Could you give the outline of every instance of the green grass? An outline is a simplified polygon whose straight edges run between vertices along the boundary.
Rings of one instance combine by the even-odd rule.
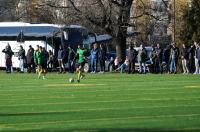
[[[0,131],[12,132],[19,131],[47,132],[51,131],[60,132],[58,131],[67,132],[84,132],[88,131],[97,132],[155,132],[153,131],[162,132],[200,132],[200,75],[146,75],[108,74],[94,74],[96,75],[87,74],[85,79],[78,85],[68,84],[68,78],[76,75],[68,74],[60,74],[52,73],[47,75],[47,80],[38,80],[36,75],[32,74],[6,74],[0,71]]]

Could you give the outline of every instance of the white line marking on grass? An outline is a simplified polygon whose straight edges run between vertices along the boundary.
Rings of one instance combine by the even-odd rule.
[[[1,129],[12,128],[6,124],[0,124],[0,132],[1,130]]]
[[[32,96],[35,95],[40,95],[42,96],[38,97],[27,98],[27,95],[23,95],[17,96],[15,94],[11,94],[3,95],[5,94],[0,94],[0,96],[12,96],[8,98],[6,98],[0,99],[0,101],[10,101],[15,100],[13,101],[20,100],[33,100],[50,99],[61,99],[76,98],[71,94],[67,94],[60,96],[62,95],[52,96],[52,94],[43,93],[39,93],[35,94],[36,93],[32,94]],[[131,97],[139,95],[168,95],[172,93],[164,93],[143,93],[133,94],[135,93],[131,94],[123,94],[123,96],[131,96]],[[96,96],[98,95],[86,95],[82,94],[85,92],[82,92],[81,97],[96,97],[101,98],[110,97],[114,98],[113,97],[119,96],[119,94],[111,95],[106,95],[104,94]],[[185,94],[185,92],[174,92],[171,94]],[[53,94],[60,94],[64,92],[62,92],[56,92]],[[120,95],[122,95],[121,92]],[[194,98],[193,96],[192,98]],[[200,97],[199,98],[200,100]]]
[[[17,97],[9,99],[0,99],[0,101],[18,101],[16,100],[20,101],[18,100],[24,100],[22,101],[27,100],[39,100],[52,99],[70,99],[75,98],[74,95],[68,95],[64,97],[60,96],[50,96],[52,95],[45,97],[37,97],[33,98],[35,97],[31,98],[22,98],[18,99]]]
[[[155,129],[155,132],[162,132],[160,131],[165,132],[170,132],[171,131],[175,132],[178,131],[176,132],[184,131],[188,132],[196,130],[200,130],[200,126],[198,129],[198,127],[194,127],[192,128],[184,128],[170,129],[162,129],[158,130],[160,129]],[[16,127],[15,129],[18,131],[40,131],[44,129],[42,128],[38,128],[38,125],[37,128],[31,128],[33,127],[27,128],[28,127],[20,129]],[[86,131],[88,132],[97,132],[98,128],[92,128],[89,130]],[[146,130],[148,130],[148,129],[147,127]],[[150,127],[149,129],[152,130]],[[117,128],[116,129],[117,131]]]
[[[184,128],[170,129],[163,129],[160,131],[164,132],[177,131],[178,132],[183,131],[190,132],[191,130],[195,131],[193,130],[200,130],[200,126],[199,128],[197,127],[193,127],[195,128]],[[158,131],[157,130],[157,132],[158,132]]]
[[[118,108],[101,108],[91,109],[87,108],[81,109],[76,110],[78,109],[71,110],[61,111],[53,111],[37,112],[30,112],[14,113],[4,113],[7,114],[14,115],[33,114],[40,114],[44,113],[49,114],[59,113],[74,112],[80,112],[87,111],[85,112],[92,111],[99,111],[114,110],[122,110],[137,109],[155,109],[159,108],[157,109],[164,108],[172,108],[187,107],[185,108],[194,107],[200,107],[200,105],[170,105],[166,106],[154,106],[138,107],[134,107],[136,106],[132,107]],[[5,107],[7,107],[6,105]]]
[[[185,117],[195,117],[200,116],[200,114],[187,114],[181,115],[181,114],[179,115],[167,115],[151,116],[140,116],[124,117],[118,117],[108,118],[104,118],[88,119],[75,120],[59,121],[53,121],[41,122],[37,122],[21,123],[8,123],[7,125],[11,126],[28,125],[39,125],[54,124],[61,124],[70,123],[85,122],[101,121],[109,121],[116,120],[114,121],[125,120],[141,119],[153,119],[166,118],[170,118]]]
[[[50,87],[72,87],[70,86],[75,87],[79,87],[92,86],[104,86],[107,84],[48,84],[43,86]]]
[[[63,105],[78,104],[90,104],[105,103],[120,103],[131,102],[146,101],[151,101],[149,100],[151,99],[141,99],[143,100],[139,99],[135,99],[137,100],[124,100],[108,101],[98,101],[82,102],[70,102],[54,103],[48,103],[32,104],[21,104],[5,105],[0,105],[0,107],[14,107],[29,106],[40,106],[55,105]],[[199,107],[200,105],[176,105],[179,106],[188,106],[186,107],[192,106]],[[157,100],[151,100],[152,101],[162,101],[164,100],[160,100],[156,99]],[[136,108],[143,108],[143,107],[133,107]],[[166,106],[161,106],[164,107]],[[147,107],[144,107],[144,109],[145,108]],[[160,105],[159,107],[161,107]],[[166,107],[168,107],[167,105]],[[170,105],[169,107],[171,107]],[[175,107],[174,105],[173,107]]]
[[[195,85],[191,86],[185,86],[185,88],[189,88],[200,89],[200,84],[199,86]]]
[[[43,88],[37,89],[39,88],[35,89],[22,89],[6,90],[0,90],[0,92],[34,92],[38,91],[41,92],[41,90],[51,90],[49,89],[54,90],[62,89],[60,90],[62,90],[66,88],[63,88],[68,86],[63,86],[62,88],[58,88],[54,89],[50,88]],[[176,90],[174,89],[176,88],[165,88],[149,89],[138,89],[140,88],[136,89],[132,88],[133,89],[123,89],[123,91],[151,91],[166,90]],[[92,92],[113,92],[122,91],[122,89],[112,90],[101,90],[95,89],[95,91],[87,91],[88,93],[90,92],[94,93]],[[83,89],[90,89],[88,88],[92,89],[91,88],[93,89],[93,87],[86,87]],[[177,90],[182,90],[181,87],[180,89],[176,89]],[[75,91],[78,92],[83,92],[81,91]]]
[[[200,99],[200,97],[195,97],[191,98],[173,98],[157,99],[138,99],[126,100],[122,100],[106,101],[98,101],[82,102],[72,102],[56,103],[48,103],[32,104],[23,104],[7,105],[0,105],[0,107],[12,107],[27,106],[35,106],[50,105],[60,105],[75,104],[87,104],[102,103],[115,103],[130,102],[146,101],[188,101],[196,99]]]

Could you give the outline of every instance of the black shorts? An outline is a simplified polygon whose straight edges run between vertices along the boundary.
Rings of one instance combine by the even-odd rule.
[[[47,67],[47,63],[42,63],[41,65],[42,69],[46,69]]]
[[[81,63],[78,63],[77,68],[83,69],[85,64],[85,61]]]

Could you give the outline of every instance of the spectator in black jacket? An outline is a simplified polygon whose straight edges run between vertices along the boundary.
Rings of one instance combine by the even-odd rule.
[[[164,57],[166,64],[166,72],[168,72],[169,74],[170,70],[170,52],[172,45],[167,45],[164,51]]]
[[[32,72],[30,71],[35,72],[35,68],[34,57],[34,50],[30,44],[28,51],[27,52],[26,58],[27,62],[27,69],[28,73],[30,73]]]
[[[200,44],[199,43],[197,44],[196,57],[198,61],[198,74],[200,74]]]
[[[73,63],[73,59],[74,59],[76,53],[75,52],[71,47],[68,47],[68,71],[69,73],[73,73],[75,69],[75,67]]]
[[[4,53],[5,53],[5,59],[6,71],[7,73],[11,73],[12,61],[12,57],[14,54],[9,44],[5,47],[6,48],[1,51]]]
[[[47,73],[47,62],[49,58],[49,54],[46,50],[45,47],[42,47],[42,50],[41,55],[43,60],[41,64],[42,71],[43,75],[43,80],[47,79],[45,77]]]
[[[195,57],[194,55],[195,59],[195,65],[196,69],[195,67],[195,73],[193,74],[200,74],[200,62],[199,64],[200,60],[200,48],[198,43],[196,43],[195,46],[196,47],[195,52]]]
[[[49,58],[49,54],[44,46],[43,48],[42,46],[42,53],[44,61],[44,69],[47,69],[47,63]]]
[[[195,71],[195,57],[194,59],[195,53],[195,49],[196,49],[195,45],[191,45],[189,49],[189,71],[190,73],[194,73]]]
[[[159,65],[157,65],[160,73],[163,73],[162,60],[163,62],[163,50],[160,46],[160,44],[157,44],[156,49],[155,47],[155,52],[158,64]]]
[[[157,68],[159,68],[158,59],[155,49],[156,48],[152,46],[152,50],[151,50],[150,54],[151,68],[152,66],[151,70],[152,68],[152,73],[158,73],[159,69]]]
[[[106,55],[106,51],[103,45],[104,44],[100,44],[99,53],[99,60],[98,58],[100,65],[100,73],[104,73],[105,71],[105,67]]]
[[[134,73],[135,71],[135,64],[137,56],[137,51],[132,47],[134,46],[130,45],[128,50],[127,51],[127,59],[129,60],[128,67],[128,71],[129,75],[130,73]]]
[[[47,69],[48,67],[50,71],[52,71],[54,66],[53,67],[54,59],[54,55],[52,51],[50,49],[48,53],[49,55],[47,66]]]
[[[19,64],[20,72],[23,73],[24,73],[24,69],[25,57],[25,51],[22,46],[21,44],[20,47],[20,48],[18,52],[18,56]]]
[[[189,72],[188,68],[189,56],[189,52],[188,47],[187,49],[184,43],[182,46],[181,52],[182,66],[183,70],[183,74],[188,74]]]

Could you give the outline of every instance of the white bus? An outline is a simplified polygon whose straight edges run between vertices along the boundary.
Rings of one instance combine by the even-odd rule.
[[[5,67],[5,55],[2,51],[6,46],[8,44],[10,45],[13,52],[14,52],[14,56],[12,58],[13,65],[12,66],[16,68],[19,67],[18,54],[19,48],[21,44],[27,53],[30,44],[35,50],[37,44],[38,45],[44,47],[48,50],[46,51],[50,50],[54,51],[54,46],[55,46],[53,41],[55,40],[54,33],[56,33],[60,31],[60,29],[64,26],[59,25],[49,24],[36,24],[17,22],[0,22],[0,67]]]
[[[47,51],[49,50],[53,51],[54,50],[52,46],[48,44],[47,45],[45,41],[26,41],[22,43],[15,41],[0,41],[0,52],[1,50],[0,55],[0,67],[5,67],[5,53],[2,52],[3,48],[4,50],[8,43],[10,45],[12,50],[14,53],[13,57],[12,58],[12,66],[16,68],[19,67],[18,52],[20,48],[20,45],[22,45],[26,52],[26,55],[29,48],[29,45],[31,45],[35,50],[36,46],[36,45],[43,46],[41,47],[46,47]]]
[[[14,55],[12,59],[13,65],[15,68],[19,67],[18,55],[19,47],[21,44],[27,53],[30,44],[34,48],[38,45],[44,47],[48,50],[52,50],[54,52],[54,56],[56,57],[60,46],[66,50],[67,50],[69,46],[76,50],[78,44],[83,43],[86,47],[90,47],[91,44],[95,42],[103,42],[111,39],[112,37],[108,35],[97,35],[93,33],[91,33],[95,35],[92,37],[91,38],[90,34],[86,28],[78,25],[67,25],[45,24],[35,24],[19,22],[0,22],[0,67],[5,67],[5,54],[1,51],[7,46],[5,45],[9,44],[14,53]],[[93,37],[95,36],[95,40]]]

